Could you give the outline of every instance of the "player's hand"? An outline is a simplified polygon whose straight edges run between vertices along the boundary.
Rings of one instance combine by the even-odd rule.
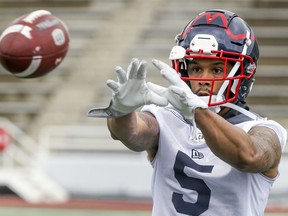
[[[88,116],[93,117],[120,117],[132,112],[141,106],[149,104],[155,104],[161,106],[165,106],[168,104],[168,100],[166,98],[155,93],[148,88],[146,82],[147,66],[147,62],[143,60],[140,62],[137,58],[133,58],[127,70],[127,72],[119,66],[116,67],[115,70],[118,80],[117,82],[113,80],[107,80],[107,85],[112,91],[112,98],[110,104],[107,108],[97,108],[93,109],[88,112]]]
[[[200,108],[205,109],[209,107],[205,102],[192,92],[188,86],[179,76],[175,70],[168,65],[158,60],[153,59],[152,62],[155,67],[159,69],[162,76],[167,80],[168,80],[171,85],[167,88],[151,83],[147,84],[150,89],[156,93],[167,98],[169,102],[177,109],[178,109],[187,121],[194,122],[194,112],[196,108]]]

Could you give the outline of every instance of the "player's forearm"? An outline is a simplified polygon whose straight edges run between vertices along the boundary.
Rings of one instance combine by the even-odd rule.
[[[221,117],[214,113],[208,110],[204,110],[196,109],[195,119],[198,126],[202,132],[206,142],[215,155],[222,159],[236,168],[245,170],[254,161],[256,161],[257,155],[257,151],[255,147],[252,142],[251,138],[241,129],[231,124]]]
[[[141,151],[148,150],[154,147],[157,143],[159,131],[158,125],[155,126],[156,119],[148,114],[142,113],[133,112],[129,114],[122,117],[116,118],[107,118],[107,124],[113,139],[119,140],[128,148],[134,151]],[[153,123],[150,124],[151,120]]]
[[[136,151],[138,150],[133,148],[135,148],[133,144],[137,133],[137,119],[136,114],[137,113],[133,112],[129,114],[122,117],[114,118],[108,118],[107,121],[107,125],[113,139],[118,140],[119,140],[129,148]]]

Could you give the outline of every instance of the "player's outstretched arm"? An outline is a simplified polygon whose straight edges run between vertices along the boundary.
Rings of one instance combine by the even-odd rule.
[[[197,109],[195,116],[196,123],[204,135],[206,142],[214,153],[216,155],[223,160],[240,170],[246,172],[262,173],[267,176],[273,178],[277,176],[278,172],[278,166],[281,155],[281,147],[279,139],[275,131],[267,127],[261,126],[254,127],[247,133],[243,130],[231,124],[218,115],[208,110],[203,110]]]
[[[127,72],[118,65],[115,69],[117,77],[117,81],[111,80],[107,80],[107,85],[112,91],[112,98],[108,107],[104,108],[96,108],[92,109],[88,112],[88,116],[93,117],[107,118],[107,122],[112,138],[119,140],[130,149],[136,151],[142,151],[146,150],[152,159],[154,152],[157,147],[159,132],[159,127],[155,117],[147,113],[135,112],[136,109],[147,104],[155,104],[161,106],[165,106],[168,104],[168,100],[163,96],[157,94],[149,89],[146,83],[147,65],[147,61],[140,61],[134,57],[128,67]]]
[[[119,140],[128,148],[134,151],[140,152],[141,151],[147,151],[149,159],[152,160],[156,154],[158,143],[160,129],[157,121],[154,116],[149,113],[145,112],[133,112],[129,114],[122,117],[116,118],[108,118],[107,123],[109,130],[113,139]]]

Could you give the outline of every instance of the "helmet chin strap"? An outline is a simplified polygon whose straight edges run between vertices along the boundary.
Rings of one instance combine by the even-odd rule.
[[[247,116],[253,120],[255,120],[259,118],[258,116],[247,110],[235,104],[229,102],[220,105],[207,107],[210,108],[208,109],[215,113],[219,113],[221,109],[220,107],[227,107],[235,110]],[[211,100],[212,104],[213,103],[219,102],[219,97],[215,95],[212,95]],[[210,97],[211,96],[200,96],[200,97],[204,102],[208,104]]]
[[[259,119],[259,116],[258,116],[251,112],[241,107],[236,105],[237,104],[230,103],[226,103],[221,105],[222,106],[228,107],[237,111],[247,116],[253,120],[255,120]]]

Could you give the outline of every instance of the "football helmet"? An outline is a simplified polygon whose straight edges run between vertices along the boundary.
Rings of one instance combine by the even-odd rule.
[[[212,9],[201,13],[194,19],[189,22],[180,34],[175,37],[177,45],[172,48],[169,58],[172,62],[172,66],[179,74],[184,81],[189,85],[191,80],[198,81],[204,80],[211,82],[210,96],[202,96],[202,99],[206,101],[209,106],[219,106],[237,100],[237,99],[245,104],[245,100],[252,88],[256,71],[257,62],[259,57],[259,51],[255,36],[252,30],[244,20],[234,13],[226,10]],[[199,58],[212,59],[217,59],[224,62],[224,76],[220,78],[194,78],[188,77],[187,67],[189,61]],[[217,94],[213,93],[213,87],[216,81],[222,81],[223,83]],[[228,63],[232,65],[231,71],[226,71]]]

